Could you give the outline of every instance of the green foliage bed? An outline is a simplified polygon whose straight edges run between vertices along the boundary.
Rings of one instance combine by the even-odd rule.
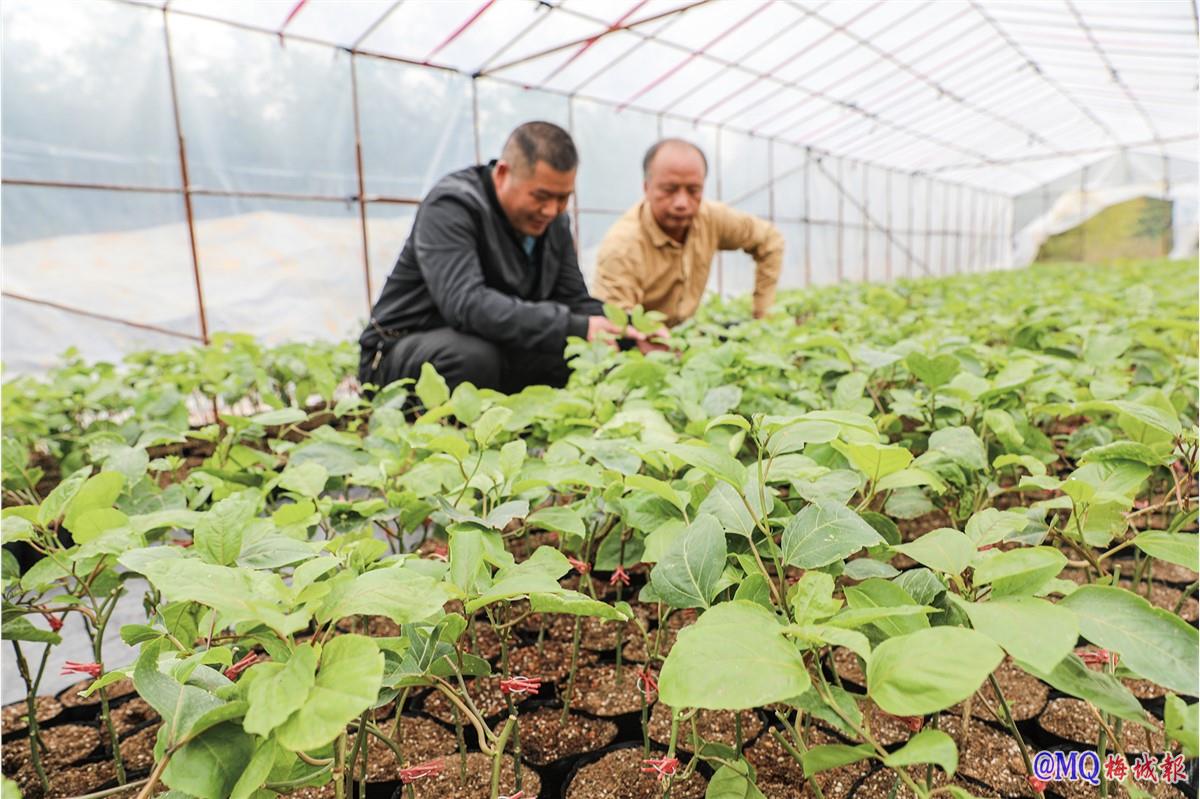
[[[106,759],[115,758],[108,691],[126,677],[162,720],[151,774],[118,765],[118,780],[144,780],[128,796],[265,797],[322,784],[348,797],[378,739],[410,796],[430,779],[459,779],[459,757],[414,771],[396,732],[417,697],[440,694],[453,708],[460,745],[490,757],[490,797],[527,790],[532,767],[520,762],[521,701],[535,692],[565,713],[575,697],[582,628],[614,626],[617,680],[636,681],[643,727],[657,702],[670,709],[666,748],[640,740],[654,795],[706,778],[708,797],[788,796],[741,740],[702,740],[697,712],[755,709],[816,794],[834,775],[867,763],[912,796],[986,794],[986,783],[957,775],[963,737],[942,730],[949,708],[997,699],[996,727],[1017,741],[1028,773],[1030,750],[993,673],[1003,663],[1090,705],[1107,733],[1154,724],[1128,686],[1144,679],[1166,692],[1158,724],[1173,751],[1196,756],[1197,627],[1180,617],[1197,570],[1197,311],[1194,264],[1151,262],[1114,268],[1052,267],[884,285],[845,285],[783,294],[772,318],[750,323],[746,302],[712,303],[674,335],[674,351],[643,356],[575,341],[575,373],[568,389],[531,388],[513,397],[464,385],[451,393],[433,371],[364,399],[344,387],[358,360],[352,345],[264,348],[236,335],[184,354],[140,353],[119,366],[72,361],[44,377],[9,380],[3,391],[3,632],[27,677],[30,708],[61,617],[80,613],[92,637]],[[562,615],[570,632],[564,678],[513,672],[508,655],[520,644],[540,646]],[[122,594],[144,595],[146,620],[119,631],[141,653],[133,665],[105,663],[102,640],[109,612]],[[1176,569],[1192,581],[1174,608],[1152,605],[1156,570]],[[502,680],[503,711],[492,718],[467,688],[493,673]],[[56,778],[35,755],[17,778],[30,797]],[[902,717],[912,735],[885,744],[870,718]],[[860,661],[863,685],[844,683],[834,662],[841,653]],[[622,677],[628,643],[642,647],[635,677]],[[499,639],[499,653],[483,651],[482,629]],[[194,424],[216,407],[218,422]]]

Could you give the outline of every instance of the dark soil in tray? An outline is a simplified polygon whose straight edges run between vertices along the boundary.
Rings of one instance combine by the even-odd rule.
[[[27,704],[24,700],[5,706],[0,711],[0,731],[5,736],[27,730],[28,726],[27,717]],[[38,696],[35,701],[38,723],[44,724],[56,718],[63,710],[62,704],[52,696]]]
[[[101,699],[99,690],[86,697],[81,696],[80,692],[86,689],[95,681],[89,678],[72,685],[58,695],[59,700],[65,708],[93,707],[99,707]],[[108,686],[104,690],[111,706],[115,700],[132,696],[136,692],[131,679],[124,679]]]
[[[1183,566],[1163,561],[1156,561],[1153,565],[1153,577],[1157,580],[1161,580],[1181,587],[1185,587],[1200,579],[1200,574]]]
[[[400,747],[408,763],[420,762],[457,751],[457,741],[454,733],[436,722],[423,717],[404,715],[400,727]],[[370,758],[373,762],[376,758],[375,744],[384,747],[383,754],[377,759],[381,761],[395,761],[394,753],[375,737],[371,735],[372,747]],[[392,721],[382,725],[382,729],[390,735],[392,730]]]
[[[959,775],[992,787],[1005,796],[1035,796],[1027,783],[1023,759],[1016,740],[984,723],[971,723],[969,738],[964,745],[959,744]],[[938,726],[958,743],[961,739],[960,718],[945,714],[939,717]]]
[[[500,675],[465,680],[468,694],[478,710],[486,718],[491,718],[505,711],[507,707],[504,695],[500,691]],[[433,691],[425,697],[422,708],[428,714],[448,724],[454,724],[454,715],[451,702],[441,692]],[[528,697],[514,695],[514,701],[519,702],[525,701]],[[463,724],[467,723],[466,719],[462,719]]]
[[[536,644],[510,649],[509,654],[509,670],[511,674],[539,678],[546,682],[555,682],[564,683],[570,671],[572,649],[569,643],[551,640],[544,640],[541,645],[541,652]],[[597,655],[593,652],[581,649],[578,662],[580,666],[588,666],[597,663]]]
[[[48,775],[54,770],[81,761],[94,753],[101,743],[101,732],[95,725],[75,724],[62,724],[39,731],[40,737],[45,747],[41,754],[41,761]],[[7,774],[17,773],[27,766],[31,766],[30,739],[26,737],[8,742],[3,746],[3,771]]]
[[[519,713],[519,730],[522,758],[530,763],[539,766],[544,766],[561,759],[599,750],[611,744],[618,735],[618,726],[609,720],[592,718],[576,713],[569,714],[565,725],[561,723],[561,709],[553,707],[543,707],[531,712]],[[503,721],[494,725],[497,732],[503,725]]]
[[[619,627],[619,622],[591,617],[579,617],[581,622],[581,648],[600,652],[616,650]],[[576,616],[559,615],[546,627],[545,638],[570,643],[573,639]],[[624,641],[629,641],[641,637],[641,633],[635,621],[631,620],[624,625]],[[529,632],[536,632],[540,623],[539,614],[534,614],[524,621]],[[644,609],[634,610],[645,627],[648,623],[648,615]]]
[[[696,730],[703,742],[716,742],[734,746],[736,741],[734,713],[729,711],[699,710],[695,717]],[[671,709],[657,702],[652,709],[649,727],[650,736],[652,740],[665,746],[669,743],[671,722]],[[741,711],[742,735],[743,745],[753,741],[763,729],[763,723],[758,714],[751,710]],[[677,749],[688,752],[693,751],[691,720],[680,724],[678,735]]]
[[[853,799],[887,799],[892,796],[896,799],[916,799],[916,795],[901,781],[897,786],[898,775],[893,769],[876,768],[858,782],[852,793]],[[922,766],[909,768],[905,771],[913,781],[923,786],[926,782],[927,770]],[[938,768],[933,767],[931,784],[934,789],[949,783],[946,775]],[[960,782],[960,786],[981,798],[988,795],[976,786]],[[995,792],[990,796],[999,796]]]
[[[838,647],[833,649],[833,660],[838,676],[844,681],[859,688],[865,688],[866,679],[860,659],[855,653],[848,649]]]
[[[414,783],[416,799],[489,799],[490,795],[492,759],[481,753],[468,753],[467,758],[467,778],[465,784],[461,781],[460,756],[456,754],[442,758],[445,768],[439,776],[420,780]],[[510,795],[517,792],[513,758],[507,755],[503,758],[500,773],[500,795]],[[533,768],[522,768],[522,789],[526,797],[539,797],[541,793],[541,782],[538,773]],[[407,797],[407,790],[402,796]]]
[[[744,750],[744,756],[757,770],[757,785],[761,792],[770,799],[808,799],[814,795],[808,787],[801,766],[768,731]],[[854,785],[871,770],[869,764],[863,762],[817,774],[815,780],[827,799],[845,799]],[[807,740],[809,746],[844,743],[838,739],[817,729],[812,729]]]
[[[119,745],[120,751],[128,774],[151,770],[154,765],[153,751],[161,724],[154,724],[140,730],[121,741]]]
[[[1101,726],[1084,701],[1071,698],[1060,698],[1051,701],[1038,719],[1038,725],[1044,730],[1059,738],[1081,746],[1090,746],[1094,748],[1098,741]],[[1152,730],[1127,722],[1122,727],[1123,750],[1128,753],[1141,752],[1162,753],[1164,745],[1161,723],[1147,712],[1147,719],[1153,726]],[[1107,747],[1113,748],[1111,741]]]
[[[495,661],[501,655],[501,643],[499,637],[490,624],[476,620],[474,624],[474,633],[469,629],[464,633],[461,642],[470,652],[490,661]]]
[[[21,789],[24,799],[64,799],[87,794],[116,779],[114,764],[110,761],[99,761],[80,765],[48,770],[47,775],[50,782],[50,792],[44,793],[31,764],[23,767],[13,778]]]
[[[633,666],[622,666],[622,684],[617,684],[617,670],[613,664],[581,668],[577,671],[571,707],[597,716],[610,717],[641,710],[643,697],[637,686],[637,669]],[[564,683],[563,692],[567,689]]]
[[[1036,678],[1029,675],[1013,663],[1007,656],[994,673],[1015,720],[1022,721],[1036,717],[1046,705],[1049,694],[1049,687]],[[1003,712],[990,683],[985,681],[972,702],[972,715],[977,718],[1002,723]],[[962,707],[961,702],[945,712],[961,715]],[[1002,718],[998,719],[987,710],[988,705]]]
[[[157,712],[143,699],[137,697],[126,702],[118,707],[111,709],[110,714],[118,735],[125,735],[148,722],[158,718]]]
[[[643,773],[643,754],[639,744],[627,747],[616,749],[581,767],[572,777],[565,793],[566,799],[659,799],[663,793],[664,785],[658,781],[654,775]],[[672,784],[671,799],[703,799],[708,781],[697,772],[685,781],[677,780]],[[679,768],[681,774],[686,767],[686,760],[682,759]],[[651,756],[655,758],[663,757],[664,753],[655,751]]]

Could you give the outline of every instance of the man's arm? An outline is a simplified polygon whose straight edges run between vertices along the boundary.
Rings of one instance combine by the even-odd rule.
[[[716,226],[719,250],[741,249],[751,255],[756,263],[755,287],[753,297],[753,312],[757,319],[766,314],[774,302],[777,282],[781,271],[784,246],[784,239],[779,230],[768,221],[734,209],[720,203],[711,203],[712,215]]]
[[[452,328],[496,343],[547,352],[561,352],[568,335],[586,337],[588,333],[588,313],[574,312],[564,303],[553,301],[540,302],[524,300],[486,286],[477,253],[478,231],[470,211],[452,197],[441,196],[422,208],[413,230],[419,268],[440,314]]]

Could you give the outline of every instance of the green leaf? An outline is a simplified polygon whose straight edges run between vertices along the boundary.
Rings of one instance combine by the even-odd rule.
[[[1109,586],[1085,585],[1061,601],[1061,606],[1068,608],[1077,615],[1082,636],[1096,645],[1118,653],[1124,665],[1141,676],[1178,693],[1190,693],[1195,690],[1196,676],[1200,671],[1200,635],[1194,627],[1168,611],[1153,607],[1143,598],[1123,589]]]
[[[961,426],[942,428],[936,431],[929,437],[929,450],[943,454],[961,467],[976,471],[984,471],[988,465],[986,447],[972,428]]]
[[[0,520],[0,532],[3,544],[8,544],[32,539],[36,535],[33,525],[29,520],[17,515],[9,515]]]
[[[750,431],[750,422],[740,415],[727,413],[716,416],[709,421],[704,429],[706,433],[715,427],[724,426],[734,426],[746,431]]]
[[[662,447],[665,451],[688,464],[718,479],[728,483],[738,490],[744,489],[746,478],[746,471],[744,466],[726,452],[712,446],[692,444],[673,444]]]
[[[628,488],[647,491],[656,495],[670,503],[679,509],[681,513],[686,513],[690,497],[688,493],[683,491],[678,491],[665,482],[649,476],[640,474],[633,474],[625,477],[625,483]]]
[[[880,708],[894,715],[905,716],[930,714],[944,709],[971,696],[1003,659],[1003,651],[987,637],[976,631],[953,627],[933,627],[885,640],[876,647],[868,664],[867,673],[868,693]]]
[[[466,603],[465,609],[469,613],[494,602],[535,593],[556,593],[562,590],[557,580],[572,568],[563,554],[552,547],[542,546],[537,549],[529,559],[498,572],[496,580],[488,590]]]
[[[1042,599],[1024,596],[1002,597],[980,603],[963,601],[957,594],[950,593],[946,595],[966,612],[974,628],[991,638],[1015,659],[1030,663],[1043,671],[1050,671],[1073,650],[1078,638],[1078,621],[1070,610]]]
[[[697,622],[681,630],[663,666],[659,682],[660,700],[674,708],[690,707],[735,710],[760,706],[793,698],[807,691],[811,683],[799,650],[784,637],[784,629],[771,612],[754,603],[734,600],[718,604],[702,614]]]
[[[928,627],[929,623],[924,611],[900,585],[892,581],[876,578],[867,580],[856,586],[848,586],[843,590],[850,610],[833,618],[829,623],[841,626],[854,626],[851,621],[860,624],[871,623],[887,637],[907,634]]]
[[[254,739],[242,731],[236,723],[227,722],[213,727],[187,743],[172,755],[162,774],[162,781],[174,790],[198,799],[227,799],[250,763],[254,750]]]
[[[607,603],[593,599],[573,590],[563,589],[557,592],[536,592],[530,594],[530,607],[533,612],[544,613],[559,613],[580,616],[585,616],[614,621],[628,621],[631,617],[628,613]]]
[[[975,546],[967,535],[950,528],[938,528],[922,535],[911,543],[892,546],[893,549],[936,571],[952,575],[959,575],[966,569],[975,553]]]
[[[280,749],[274,740],[265,740],[258,743],[249,762],[233,787],[230,794],[230,799],[252,799],[257,790],[262,787],[269,777]]]
[[[46,527],[62,516],[69,503],[82,488],[91,471],[92,466],[86,466],[69,475],[58,484],[42,502],[38,510],[37,523],[39,527]]]
[[[629,318],[627,312],[621,307],[611,303],[604,303],[603,308],[604,314],[608,321],[623,332],[625,328],[629,323]]]
[[[163,720],[165,741],[170,746],[183,740],[206,714],[227,704],[210,692],[193,685],[186,685],[161,671],[158,662],[159,648],[156,643],[144,645],[134,667],[133,682],[138,694],[159,713]]]
[[[318,657],[317,651],[309,643],[298,645],[286,663],[267,662],[253,666],[246,674],[246,678],[253,676],[246,694],[249,707],[244,719],[244,728],[247,732],[265,737],[300,709],[314,684]]]
[[[125,483],[125,476],[117,472],[102,472],[87,479],[65,508],[64,524],[70,530],[75,532],[82,515],[93,510],[110,509],[119,496]],[[76,543],[85,543],[77,537]]]
[[[536,511],[529,515],[526,519],[526,523],[533,527],[560,532],[581,537],[587,533],[583,520],[578,511],[571,507],[559,506],[550,506]]]
[[[1003,540],[1012,534],[1022,531],[1029,523],[1029,519],[1022,513],[1015,511],[1004,511],[993,508],[987,508],[973,514],[965,525],[965,534],[971,540],[975,547],[983,547]]]
[[[1133,540],[1135,545],[1144,552],[1152,557],[1194,570],[1200,569],[1200,536],[1193,533],[1170,533],[1158,531],[1149,531],[1138,534]]]
[[[1038,547],[1024,547],[1008,551],[989,550],[978,554],[973,564],[974,570],[973,582],[977,585],[992,584],[993,597],[1013,595],[1030,595],[1038,593],[1052,579],[1057,576],[1068,561],[1064,554],[1052,547],[1042,546]]]
[[[1080,459],[1080,464],[1094,463],[1115,460],[1125,460],[1137,462],[1150,467],[1166,465],[1167,460],[1144,443],[1128,441],[1117,441],[1104,445],[1091,448],[1084,453]]]
[[[318,497],[323,490],[329,476],[328,471],[319,463],[315,461],[308,461],[297,465],[289,465],[281,474],[279,481],[279,486],[286,490],[294,492],[305,497],[314,498]]]
[[[701,514],[693,522],[668,548],[651,572],[651,582],[657,594],[668,605],[678,608],[708,607],[717,590],[727,555],[725,535],[718,521],[712,516]]]
[[[289,592],[278,575],[214,565],[183,557],[159,557],[141,562],[137,554],[170,548],[156,547],[128,552],[119,559],[122,565],[144,574],[169,602],[188,601],[201,603],[217,610],[228,625],[244,621],[266,624],[282,634],[298,631],[308,624],[309,616],[302,612],[287,614],[284,605]]]
[[[415,387],[415,392],[427,412],[447,402],[450,395],[446,382],[443,377],[439,375],[431,363],[425,362],[422,366],[419,378]]]
[[[838,435],[841,428],[835,422],[803,419],[772,432],[766,444],[766,453],[773,458],[801,450],[810,443],[824,443],[833,441]]]
[[[705,795],[705,799],[766,799],[763,793],[756,787],[753,767],[744,760],[739,759],[732,763],[723,764],[714,774],[708,785]]]
[[[1089,669],[1074,653],[1061,660],[1051,671],[1043,671],[1031,664],[1018,661],[1017,666],[1062,692],[1085,700],[1103,712],[1143,726],[1148,726],[1145,711],[1129,690],[1116,678],[1106,673]]]
[[[320,668],[302,706],[277,729],[276,735],[280,745],[292,751],[311,750],[328,744],[344,731],[349,722],[374,704],[382,681],[384,657],[370,637],[346,633],[336,637],[325,646],[320,655]]]
[[[1200,748],[1200,722],[1198,710],[1200,703],[1188,704],[1178,696],[1168,695],[1165,700],[1164,715],[1164,728],[1168,740],[1180,742],[1184,755],[1190,758],[1196,757]]]
[[[874,751],[870,745],[864,744],[853,746],[838,744],[825,744],[811,747],[802,754],[802,765],[805,776],[810,777],[822,772],[848,765],[870,758],[874,755]]]
[[[235,494],[215,504],[197,523],[194,534],[195,549],[209,562],[219,565],[230,565],[236,560],[242,549],[244,533],[256,513],[256,502],[245,495]]]
[[[877,532],[854,511],[842,505],[821,501],[807,506],[789,521],[783,532],[782,547],[784,560],[787,564],[807,569],[821,567],[842,559],[863,548],[877,545],[884,542]]]
[[[345,582],[335,583],[318,614],[318,619],[323,622],[355,615],[383,615],[400,625],[421,621],[441,612],[443,606],[451,597],[450,590],[440,581],[424,575],[411,568],[393,566],[375,569]]]
[[[944,732],[934,729],[924,729],[911,738],[902,748],[889,754],[882,762],[890,768],[899,768],[919,764],[932,763],[942,768],[948,776],[953,776],[956,771],[958,763],[958,753],[954,741]]]
[[[452,410],[457,419],[464,424],[470,425],[478,419],[482,410],[482,400],[477,389],[472,383],[465,381],[456,386],[449,401]]]
[[[699,514],[709,514],[715,517],[727,532],[750,537],[755,529],[755,522],[737,489],[725,483],[717,483],[698,508]]]
[[[913,460],[913,454],[904,447],[874,443],[847,443],[836,439],[831,445],[848,459],[852,465],[874,482],[905,469]]]
[[[959,372],[960,366],[958,359],[951,355],[943,354],[930,358],[920,353],[914,352],[904,358],[905,365],[912,374],[930,389],[936,389],[948,383]]]
[[[834,583],[833,577],[827,573],[815,571],[807,571],[800,578],[790,591],[790,603],[793,617],[798,625],[812,624],[833,616],[841,607],[841,601],[833,599]]]
[[[61,636],[54,632],[36,627],[23,616],[14,616],[5,620],[0,628],[0,636],[5,640],[26,641],[39,643],[60,644],[62,640]]]
[[[483,413],[481,417],[472,425],[474,438],[481,448],[488,447],[512,416],[514,411],[506,407],[494,406]]]

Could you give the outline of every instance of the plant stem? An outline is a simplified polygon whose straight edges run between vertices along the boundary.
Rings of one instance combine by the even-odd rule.
[[[1004,716],[1004,721],[1010,732],[1016,740],[1023,760],[1027,775],[1030,776],[1034,775],[1032,764],[1027,747],[1020,732],[1015,723],[1010,708],[998,682],[993,674],[988,674],[988,680],[999,703]],[[1036,791],[1040,797],[1044,795],[1042,791]]]
[[[333,784],[335,795],[335,799],[345,799],[346,759],[346,735],[344,731],[338,736],[335,745],[335,752],[334,756],[335,760],[333,770]]]
[[[1180,597],[1175,606],[1173,612],[1178,615],[1191,594],[1195,593],[1200,586],[1200,581],[1191,583],[1181,594]]]
[[[19,673],[27,689],[26,693],[31,761],[39,781],[45,793],[49,793],[49,781],[41,763],[39,750],[42,746],[37,719],[37,702],[36,692],[39,682],[31,678],[27,662],[20,646],[16,640],[10,641],[16,654]],[[43,656],[43,666],[48,655],[50,644],[46,644]]]
[[[573,695],[575,681],[580,652],[581,636],[581,618],[576,616],[574,624],[571,661],[566,691],[563,700],[563,707],[560,719],[560,726],[566,724]]]
[[[119,749],[119,739],[117,731],[111,717],[107,688],[101,687],[99,691],[101,717],[109,736],[109,744],[112,754],[118,784],[124,784],[127,779],[123,759]],[[108,602],[101,609],[97,616],[95,632],[92,640],[94,661],[98,663],[103,663],[103,639],[107,624],[121,594],[119,590],[113,592]]]
[[[492,764],[491,783],[491,799],[497,799],[499,795],[499,782],[502,757],[510,734],[516,723],[516,715],[510,715],[506,721],[498,738]]]
[[[117,794],[124,793],[130,790],[144,785],[148,781],[148,777],[143,779],[106,789],[83,795],[71,797],[71,799],[102,799]]]
[[[360,752],[364,750],[365,736],[366,738],[368,715],[369,711],[364,711],[360,718],[361,719],[350,756],[348,759],[349,767],[347,771],[346,779],[347,785],[351,785],[354,780],[354,768],[359,756]],[[365,783],[366,771],[366,763],[364,760],[362,778]]]

